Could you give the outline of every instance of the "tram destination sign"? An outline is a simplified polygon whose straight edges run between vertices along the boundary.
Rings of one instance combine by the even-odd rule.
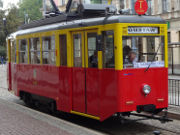
[[[157,27],[128,27],[128,34],[158,34],[159,32],[159,28]]]

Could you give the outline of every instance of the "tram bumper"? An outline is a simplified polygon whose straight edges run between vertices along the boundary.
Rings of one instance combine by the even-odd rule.
[[[156,110],[156,106],[152,104],[148,104],[150,105],[138,105],[137,108],[137,112],[139,113],[143,111],[146,112],[152,112],[152,113]]]

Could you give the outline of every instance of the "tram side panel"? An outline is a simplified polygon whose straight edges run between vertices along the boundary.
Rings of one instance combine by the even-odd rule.
[[[117,94],[117,75],[115,69],[104,69],[99,71],[100,73],[100,92],[101,90],[100,95],[100,115],[101,119],[100,120],[102,121],[113,115],[113,114],[117,112],[117,99],[119,98]]]
[[[72,109],[72,68],[64,67],[59,67],[59,91],[58,96],[57,109],[65,112],[70,112]]]
[[[99,74],[99,70],[96,68],[87,68],[86,71],[86,98],[87,104],[86,102],[87,106],[87,113],[95,116],[100,116],[100,85],[99,81],[100,79]]]
[[[17,74],[14,76],[17,76],[17,86],[18,92],[17,96],[19,96],[20,91],[28,92],[34,94],[41,96],[42,96],[55,99],[56,100],[58,96],[59,83],[58,68],[54,66],[50,66],[46,65],[43,66],[39,65],[21,64],[18,64],[17,67]]]

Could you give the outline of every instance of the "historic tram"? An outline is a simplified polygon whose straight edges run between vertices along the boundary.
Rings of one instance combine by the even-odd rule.
[[[82,3],[76,0],[72,0],[67,6],[66,14],[54,12],[48,18],[30,23],[21,27],[18,31],[10,35],[7,40],[8,52],[8,87],[9,91],[14,91],[15,95],[20,97],[26,104],[37,104],[41,102],[48,105],[52,109],[84,116],[98,120],[103,121],[114,114],[130,115],[132,111],[143,112],[148,112],[154,114],[160,112],[168,107],[168,62],[167,25],[162,19],[158,17],[131,15],[125,15],[115,14],[113,5],[103,5]]]

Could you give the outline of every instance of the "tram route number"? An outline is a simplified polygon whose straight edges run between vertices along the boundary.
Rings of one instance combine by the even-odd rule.
[[[158,27],[128,27],[128,34],[158,34],[159,32]]]

